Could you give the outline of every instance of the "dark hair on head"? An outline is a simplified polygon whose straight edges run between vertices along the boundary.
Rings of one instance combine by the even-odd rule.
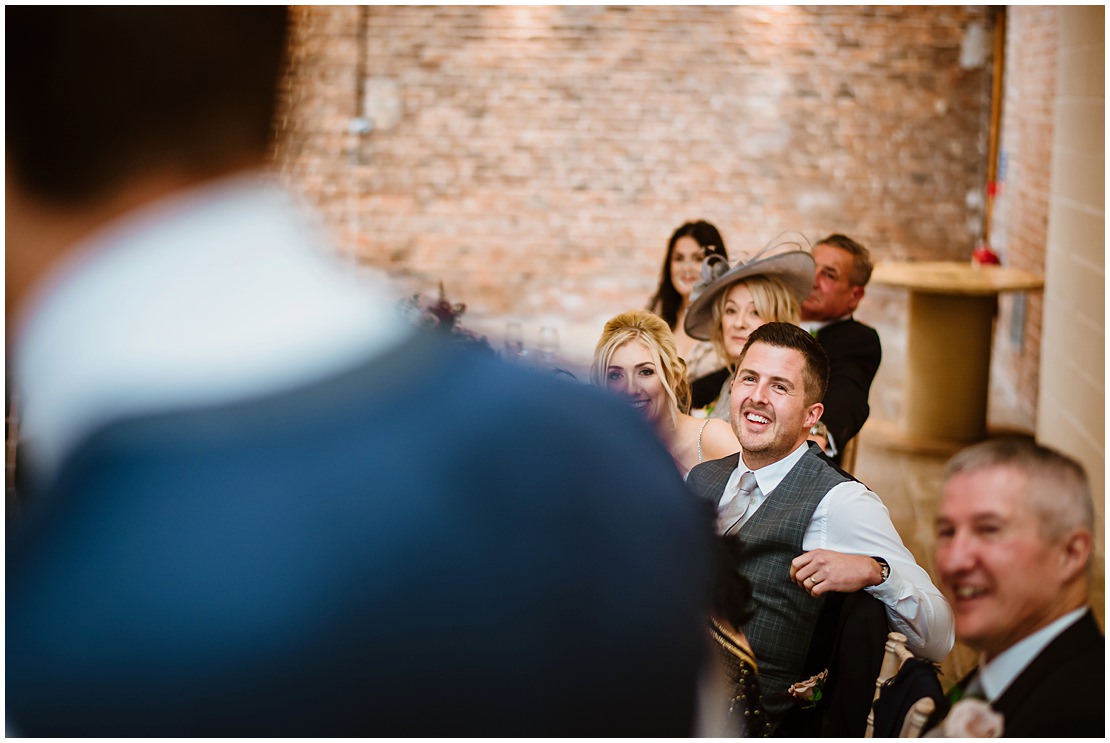
[[[832,234],[819,241],[814,246],[824,244],[845,250],[853,256],[852,268],[848,276],[850,286],[867,286],[873,270],[873,265],[869,251],[863,246],[851,238],[841,234]]]
[[[770,322],[761,326],[751,333],[742,351],[738,365],[742,367],[744,358],[754,343],[762,343],[775,347],[792,349],[801,353],[805,361],[803,376],[806,389],[806,404],[810,405],[822,401],[827,390],[829,374],[829,361],[826,353],[820,344],[809,332],[792,323]]]
[[[682,298],[674,286],[671,271],[671,261],[677,241],[683,237],[691,237],[704,249],[706,258],[712,255],[719,255],[727,260],[728,256],[722,236],[715,226],[703,220],[687,222],[677,228],[670,238],[662,267],[660,281],[656,292],[649,303],[649,309],[664,319],[673,332],[676,326]]]
[[[285,6],[74,6],[62,7],[8,6],[6,13],[6,130],[9,171],[31,196],[56,203],[79,203],[108,195],[135,176],[167,168],[198,177],[212,177],[264,158],[272,138],[278,86],[285,56],[289,17]]]

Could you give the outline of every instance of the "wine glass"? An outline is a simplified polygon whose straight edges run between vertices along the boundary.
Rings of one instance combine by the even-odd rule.
[[[505,338],[504,342],[505,346],[504,357],[511,361],[518,361],[524,356],[523,328],[519,322],[509,322],[506,327]]]
[[[553,363],[558,352],[559,348],[559,337],[557,329],[553,326],[547,325],[541,328],[539,335],[538,350],[542,361],[548,364]]]

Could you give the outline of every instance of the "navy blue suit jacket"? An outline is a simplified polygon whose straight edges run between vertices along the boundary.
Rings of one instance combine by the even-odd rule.
[[[87,439],[9,542],[7,585],[7,708],[10,733],[55,736],[682,736],[691,734],[697,673],[702,659],[710,525],[702,508],[689,495],[668,453],[634,411],[600,391],[514,368],[489,358],[422,341],[304,389],[220,407],[171,412],[111,425]]]

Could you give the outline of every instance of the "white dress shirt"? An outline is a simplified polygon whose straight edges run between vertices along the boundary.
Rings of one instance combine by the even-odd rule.
[[[888,511],[878,496],[857,481],[848,481],[832,488],[818,505],[803,537],[802,550],[826,549],[847,554],[883,557],[891,567],[889,577],[881,584],[863,589],[884,603],[893,629],[906,635],[909,647],[915,654],[937,662],[941,661],[954,646],[954,622],[949,604],[905,546],[890,519]],[[780,461],[754,471],[759,489],[741,521],[741,526],[749,520],[806,452],[808,446],[804,443]],[[727,482],[718,509],[721,514],[737,494],[740,478],[747,469],[742,460]]]
[[[216,181],[153,202],[100,229],[69,251],[64,260],[37,286],[20,319],[16,349],[16,390],[24,452],[45,476],[85,434],[111,420],[146,413],[230,401],[294,388],[388,351],[412,331],[396,312],[397,296],[384,277],[356,276],[353,265],[342,265],[325,237],[293,198],[263,175],[244,175]]]
[[[986,699],[992,702],[998,699],[1010,685],[1049,644],[1085,614],[1088,607],[1082,607],[1068,613],[1034,633],[1022,639],[987,663],[982,663],[979,668],[978,679]]]

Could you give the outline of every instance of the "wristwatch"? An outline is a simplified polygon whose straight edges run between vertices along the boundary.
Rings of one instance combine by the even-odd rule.
[[[890,574],[890,567],[886,560],[881,557],[875,556],[871,556],[871,558],[878,563],[881,569],[881,579],[877,585],[884,583],[888,578]]]
[[[809,434],[813,436],[820,436],[828,438],[828,430],[826,425],[821,421],[819,421],[810,428]]]

